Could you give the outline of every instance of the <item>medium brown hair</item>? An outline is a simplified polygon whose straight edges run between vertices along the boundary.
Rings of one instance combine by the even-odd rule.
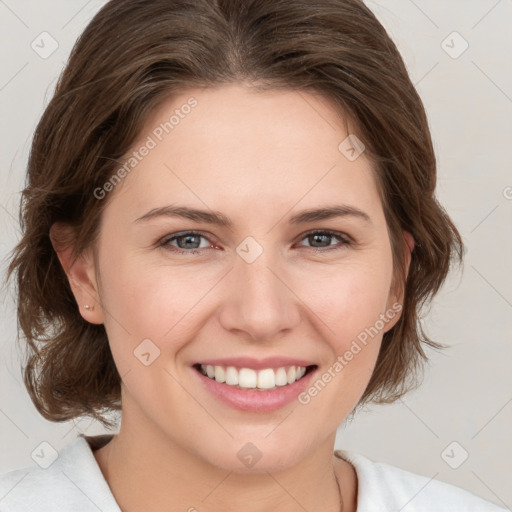
[[[435,197],[436,161],[425,111],[397,48],[372,12],[360,0],[111,0],[98,12],[77,41],[51,100],[35,131],[28,166],[27,184],[21,195],[20,220],[23,236],[13,252],[6,279],[16,272],[18,301],[17,316],[29,349],[23,378],[33,401],[43,417],[57,422],[88,414],[108,424],[104,412],[120,408],[120,378],[112,358],[104,326],[84,321],[48,235],[54,222],[64,222],[74,227],[72,243],[75,257],[96,244],[102,212],[110,199],[97,200],[93,192],[112,176],[121,157],[129,151],[150,112],[170,96],[189,87],[211,87],[243,82],[259,90],[280,88],[321,94],[356,127],[356,133],[366,146],[366,155],[373,161],[393,250],[394,275],[405,294],[402,314],[397,324],[384,335],[376,367],[360,402],[392,402],[416,384],[421,361],[427,359],[422,345],[441,346],[428,338],[419,324],[421,309],[440,288],[455,257],[461,262],[463,247],[459,233]],[[402,229],[412,234],[416,243],[406,279]]]

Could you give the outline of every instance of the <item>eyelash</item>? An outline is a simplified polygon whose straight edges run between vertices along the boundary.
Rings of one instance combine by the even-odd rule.
[[[341,245],[331,247],[321,248],[301,246],[319,253],[321,253],[345,249],[349,246],[353,244],[352,240],[344,233],[327,230],[314,230],[304,233],[298,241],[301,241],[309,237],[317,235],[324,235],[330,237],[337,238],[341,241]],[[196,249],[192,249],[188,250],[169,245],[169,242],[192,235],[204,238],[208,241],[208,237],[204,233],[197,231],[183,231],[166,237],[159,242],[159,247],[161,247],[165,250],[180,254],[198,254],[202,251],[211,249],[211,247]]]

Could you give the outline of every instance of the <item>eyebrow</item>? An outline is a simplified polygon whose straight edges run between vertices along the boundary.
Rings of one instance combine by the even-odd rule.
[[[154,208],[135,220],[136,224],[160,217],[177,217],[184,218],[199,223],[201,222],[216,225],[223,227],[232,228],[233,224],[230,219],[220,212],[203,210],[182,206],[167,206]],[[339,217],[353,217],[361,219],[368,223],[372,223],[369,215],[363,211],[355,207],[347,205],[336,205],[315,209],[309,209],[296,214],[289,219],[289,223],[293,225],[308,223],[316,221]]]

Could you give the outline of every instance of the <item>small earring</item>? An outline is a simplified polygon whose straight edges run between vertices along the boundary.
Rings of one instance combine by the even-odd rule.
[[[88,310],[92,310],[95,308],[92,306],[88,305],[84,305],[83,307]]]

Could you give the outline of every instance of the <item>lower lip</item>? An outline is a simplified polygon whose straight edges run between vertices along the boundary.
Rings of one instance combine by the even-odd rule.
[[[302,392],[307,388],[312,377],[316,373],[317,367],[292,384],[290,384],[267,391],[247,390],[239,389],[216,381],[204,375],[193,367],[192,370],[199,378],[203,386],[217,398],[222,402],[236,409],[248,412],[265,413],[277,410],[292,402]]]

